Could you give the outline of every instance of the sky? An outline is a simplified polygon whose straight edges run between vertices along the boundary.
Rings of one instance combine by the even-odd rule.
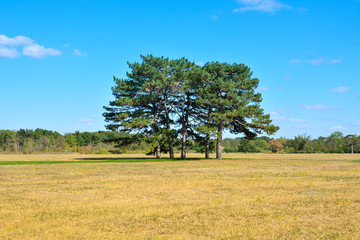
[[[329,1],[287,0],[115,0],[42,1],[13,0],[0,3],[0,129],[16,130],[21,128],[30,129],[42,128],[63,133],[78,131],[93,131],[104,130],[103,106],[107,106],[112,97],[111,88],[114,84],[113,77],[124,78],[128,69],[127,62],[140,61],[140,54],[170,57],[174,59],[184,57],[201,65],[210,61],[242,63],[252,68],[253,76],[260,79],[258,90],[264,98],[261,105],[280,129],[273,137],[292,137],[305,134],[312,137],[327,136],[336,131],[360,135],[360,0]],[[226,137],[237,137],[226,132]]]

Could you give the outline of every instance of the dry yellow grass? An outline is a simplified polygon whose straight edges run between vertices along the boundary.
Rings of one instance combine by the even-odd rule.
[[[0,166],[0,239],[360,239],[360,163],[352,160],[360,160],[360,155],[315,154],[311,155],[237,154],[224,154],[225,160],[177,161],[173,162],[107,163],[88,163],[25,165],[8,165]],[[52,155],[0,155],[0,161],[80,161],[84,158],[145,157],[141,155],[95,155],[56,154]]]

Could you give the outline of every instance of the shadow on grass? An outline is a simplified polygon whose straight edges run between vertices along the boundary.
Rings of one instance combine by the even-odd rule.
[[[103,158],[76,158],[80,160],[91,161],[125,161],[129,160],[132,162],[137,162],[141,161],[146,162],[155,162],[174,161],[189,161],[206,160],[203,158],[188,158],[185,160],[183,160],[179,158],[169,159],[171,158],[164,158],[158,159],[150,157],[127,157],[107,157]]]
[[[76,163],[80,164],[87,163],[120,163],[141,162],[164,162],[185,161],[195,161],[204,160],[206,159],[198,158],[189,158],[185,160],[182,160],[178,158],[174,159],[166,158],[159,159],[153,158],[79,158],[79,160],[75,161],[0,161],[0,166],[3,165],[32,165],[53,164],[69,164]]]

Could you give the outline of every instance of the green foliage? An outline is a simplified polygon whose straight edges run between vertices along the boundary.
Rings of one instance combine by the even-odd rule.
[[[57,132],[40,129],[33,130],[27,129],[21,129],[17,131],[0,130],[0,152],[21,152],[26,154],[40,152],[72,152],[95,153],[103,149],[110,150],[114,148],[114,144],[112,141],[119,138],[121,134],[117,132],[100,131],[96,132],[82,132],[69,133],[62,135]],[[141,145],[137,145],[132,148],[138,150]],[[146,147],[142,146],[144,150]]]
[[[252,78],[252,73],[249,68],[243,64],[231,64],[215,62],[208,63],[201,67],[197,66],[185,58],[171,60],[169,58],[149,56],[141,56],[142,62],[128,63],[130,70],[125,79],[119,79],[114,77],[115,85],[112,89],[115,100],[110,102],[108,106],[104,107],[105,111],[103,115],[108,123],[107,129],[132,134],[131,140],[138,138],[146,138],[150,146],[149,153],[153,153],[160,158],[160,152],[170,152],[170,158],[173,158],[173,147],[176,136],[171,133],[177,125],[179,128],[178,132],[181,137],[181,158],[185,159],[189,136],[197,141],[195,142],[204,144],[207,155],[210,149],[211,137],[217,136],[217,154],[222,151],[222,132],[226,129],[235,134],[244,134],[248,138],[252,138],[261,133],[273,134],[279,128],[271,124],[270,115],[264,113],[260,105],[262,99],[260,93],[255,92],[259,82],[258,78]],[[123,140],[120,147],[132,142]]]
[[[62,135],[56,132],[38,129],[36,132],[32,130],[22,129],[18,131],[0,130],[0,152],[15,152],[28,154],[42,152],[69,152],[92,153],[104,154],[113,153],[148,153],[154,150],[154,145],[151,145],[147,138],[140,138],[136,135],[122,133],[110,131],[86,132],[82,133],[81,132],[69,133]],[[327,137],[320,137],[316,139],[312,139],[308,136],[301,135],[291,139],[282,138],[278,139],[283,145],[281,152],[288,153],[352,153],[360,153],[360,136],[354,135],[349,135],[345,136],[340,133],[334,133]],[[265,136],[256,137],[251,140],[243,137],[232,139],[223,139],[224,152],[244,152],[251,153],[272,151],[269,143],[272,139]],[[188,140],[187,144],[190,151],[203,153],[205,151],[203,138]],[[125,145],[120,144],[115,148],[117,142],[126,139],[130,139],[135,136],[136,141]],[[210,152],[214,151],[217,142],[212,138],[210,146]],[[162,141],[162,151],[168,151],[167,141]],[[178,139],[174,144],[175,149],[181,150],[181,143]],[[90,139],[87,146],[81,146],[85,144],[78,139]],[[67,138],[72,140],[68,143],[76,144],[70,147],[67,142]],[[293,144],[298,141],[302,144]]]

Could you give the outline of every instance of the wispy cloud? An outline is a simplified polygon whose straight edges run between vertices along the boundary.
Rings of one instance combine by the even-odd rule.
[[[344,130],[347,128],[340,126],[335,126],[333,127],[329,128],[332,130]]]
[[[275,0],[237,0],[237,2],[241,4],[241,7],[233,10],[234,13],[238,12],[255,11],[271,13],[285,9],[291,9],[291,7],[279,1]]]
[[[199,66],[204,66],[204,62],[200,61],[195,63],[195,64]]]
[[[339,59],[328,59],[323,57],[319,57],[319,58],[308,60],[304,60],[294,59],[290,60],[290,63],[301,64],[301,63],[305,63],[310,64],[316,66],[322,64],[335,64],[340,63],[343,61]]]
[[[286,75],[282,77],[284,78],[283,79],[287,80],[292,78],[290,77],[292,76]]]
[[[319,126],[311,125],[303,124],[305,125],[299,125],[300,128],[304,128],[315,129],[319,128]]]
[[[360,121],[356,121],[358,122],[354,122],[353,125],[356,126],[360,126]]]
[[[347,87],[343,87],[342,86],[335,88],[330,91],[335,92],[341,93],[351,90],[351,89]]]
[[[271,119],[274,120],[286,120],[288,119],[284,116],[272,116]]]
[[[89,119],[84,118],[86,119],[77,119],[76,122],[85,123],[87,125],[94,125],[94,120],[92,119],[87,118]]]
[[[298,122],[299,123],[304,122],[308,122],[308,121],[303,119],[297,118],[289,118],[288,120],[292,122]]]
[[[269,87],[263,86],[257,88],[261,91],[268,91],[269,89]]]
[[[279,113],[274,111],[272,112],[270,112],[271,118],[273,120],[279,120],[283,121],[294,122],[301,123],[308,122],[308,120],[306,120],[298,118],[290,118],[283,116],[279,116]]]
[[[220,18],[216,15],[211,15],[210,18],[211,16],[211,20],[216,21]]]
[[[328,110],[336,108],[334,106],[330,106],[319,104],[315,105],[309,105],[301,106],[300,109],[309,110],[315,111]]]
[[[359,99],[360,97],[360,92],[356,93],[355,92],[355,97],[356,95]]]
[[[83,53],[77,49],[74,49],[73,54],[73,55],[77,56],[81,56],[85,57],[88,56],[87,53]]]
[[[19,56],[18,50],[14,47],[18,47],[22,46],[22,54],[29,57],[36,58],[43,58],[47,56],[54,56],[61,55],[61,51],[51,48],[47,48],[38,44],[36,44],[34,40],[28,37],[22,36],[17,36],[13,38],[8,37],[4,35],[0,35],[0,57],[15,58]]]

